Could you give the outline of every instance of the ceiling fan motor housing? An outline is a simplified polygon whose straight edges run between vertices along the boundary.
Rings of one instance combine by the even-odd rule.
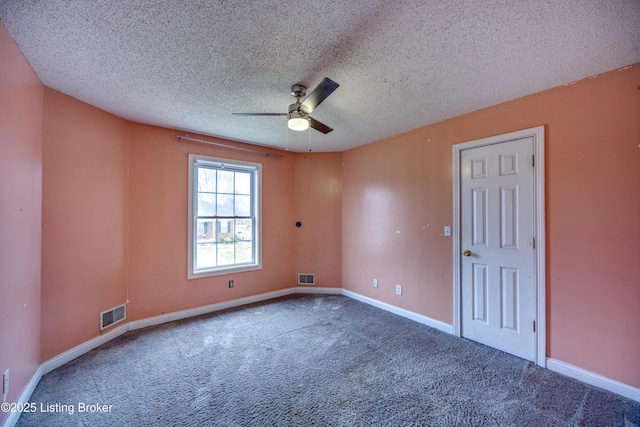
[[[306,87],[302,85],[297,84],[293,84],[291,88],[291,95],[299,100],[299,98],[305,97],[306,95]]]

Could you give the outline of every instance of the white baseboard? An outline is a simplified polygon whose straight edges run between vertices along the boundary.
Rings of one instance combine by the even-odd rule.
[[[16,403],[23,404],[28,403],[32,394],[39,382],[43,374],[42,372],[42,368],[41,366],[36,369],[36,371],[27,385],[20,396]],[[20,412],[11,412],[7,418],[4,422],[3,427],[13,427],[16,425],[21,414]]]
[[[307,286],[299,286],[294,289],[294,293],[305,294],[316,294],[337,295],[342,295],[342,289],[340,288],[321,287]]]
[[[342,294],[351,298],[390,312],[428,326],[450,334],[454,333],[453,325],[448,324],[438,320],[401,308],[392,305],[348,290],[342,289]]]
[[[546,368],[557,373],[576,379],[580,381],[612,392],[632,400],[640,402],[640,389],[569,364],[552,358],[546,358]],[[348,290],[342,289],[342,294],[346,296],[418,322],[450,334],[454,333],[453,326],[437,320],[376,300]]]
[[[129,330],[135,330],[147,327],[184,319],[240,306],[263,301],[289,295],[295,293],[295,288],[289,288],[270,292],[236,299],[219,303],[209,305],[165,314],[144,319],[128,322]]]
[[[310,286],[299,286],[246,297],[209,305],[170,313],[130,322],[128,324],[128,330],[134,330],[193,317],[227,309],[272,299],[296,293],[321,294],[341,294],[341,288],[321,288]]]
[[[341,288],[328,288],[305,286],[301,286],[274,291],[195,308],[165,314],[122,324],[115,328],[101,335],[70,349],[59,355],[42,363],[41,368],[41,375],[44,375],[82,355],[129,331],[135,330],[147,327],[184,319],[253,303],[272,299],[296,293],[317,294],[341,294]]]
[[[125,333],[128,331],[128,324],[123,324],[107,332],[68,350],[44,362],[40,365],[42,372],[42,376],[65,364],[112,340]]]
[[[640,402],[640,389],[618,381],[603,376],[555,359],[547,358],[546,363],[547,369],[566,376],[617,394],[635,401]]]

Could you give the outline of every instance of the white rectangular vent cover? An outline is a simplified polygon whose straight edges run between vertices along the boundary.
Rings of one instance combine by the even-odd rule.
[[[307,274],[299,273],[298,276],[298,284],[305,285],[314,285],[315,283],[315,274]]]
[[[102,330],[108,327],[125,319],[126,317],[126,304],[121,305],[100,313],[100,329]]]

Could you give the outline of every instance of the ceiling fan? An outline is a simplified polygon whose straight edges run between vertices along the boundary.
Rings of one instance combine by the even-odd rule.
[[[287,124],[290,129],[298,131],[303,131],[311,127],[325,134],[332,132],[332,128],[310,117],[310,115],[318,105],[324,101],[330,94],[338,88],[339,84],[325,77],[321,83],[315,88],[305,100],[301,104],[300,99],[306,96],[306,87],[299,84],[294,84],[291,88],[291,95],[296,98],[296,102],[289,105],[288,113],[232,113],[233,115],[246,116],[288,116],[288,122]]]

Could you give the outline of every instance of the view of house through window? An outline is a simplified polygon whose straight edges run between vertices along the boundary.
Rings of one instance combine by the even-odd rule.
[[[190,155],[190,161],[192,178],[190,182],[191,203],[190,228],[193,234],[190,240],[190,255],[191,275],[195,277],[246,269],[259,266],[258,241],[258,207],[259,171],[259,164],[255,164]]]

